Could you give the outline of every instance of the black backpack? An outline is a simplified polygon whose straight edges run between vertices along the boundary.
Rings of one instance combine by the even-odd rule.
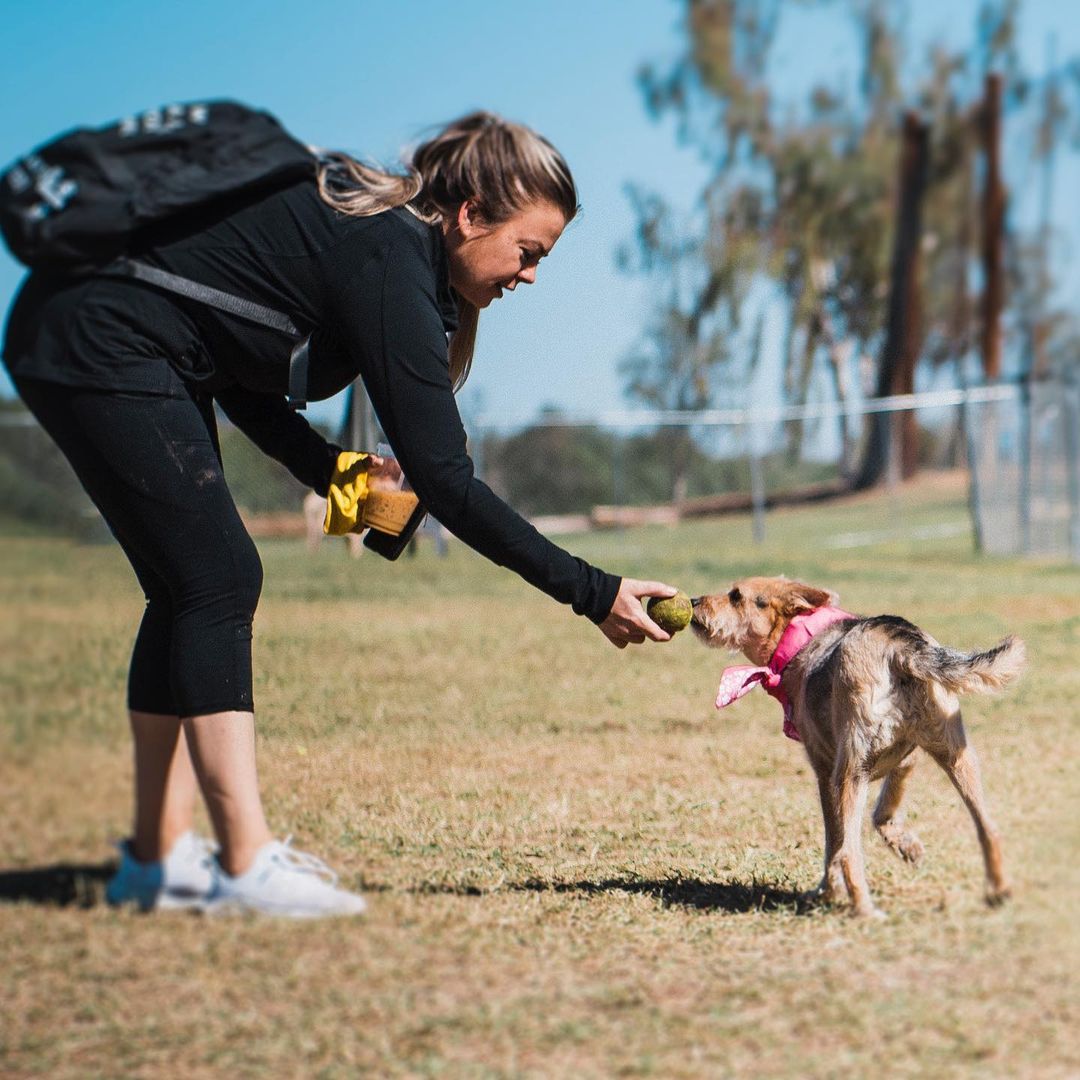
[[[99,129],[79,128],[65,133],[16,161],[0,178],[0,231],[14,256],[29,267],[63,270],[100,266],[123,254],[148,228],[222,198],[314,175],[315,155],[286,132],[274,116],[231,101],[214,101],[200,104],[179,104],[153,109]]]
[[[157,226],[224,200],[259,193],[315,174],[316,158],[312,151],[289,135],[273,116],[229,100],[174,105],[147,111],[99,129],[80,128],[67,132],[19,159],[0,176],[0,232],[14,257],[33,269],[75,273],[98,272],[133,277],[299,338],[303,337],[287,315],[126,257]],[[296,408],[305,406],[308,336],[294,344],[289,367],[289,401]]]

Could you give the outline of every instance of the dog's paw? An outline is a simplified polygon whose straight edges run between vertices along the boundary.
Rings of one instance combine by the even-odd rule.
[[[888,917],[886,912],[874,905],[870,904],[859,907],[852,907],[851,914],[854,918],[878,922],[886,921]]]
[[[876,827],[879,834],[892,851],[905,861],[914,865],[918,863],[923,857],[925,850],[922,843],[916,834],[891,823],[886,823]]]
[[[906,861],[914,865],[921,860],[925,852],[924,846],[918,836],[911,832],[904,831],[899,839],[897,849],[900,856]]]
[[[800,894],[800,900],[807,905],[815,906],[828,907],[846,905],[848,898],[844,885],[838,885],[822,882],[816,887]]]
[[[1011,887],[1006,884],[998,887],[988,885],[985,896],[985,900],[988,906],[993,907],[1000,907],[1011,898],[1012,892]]]

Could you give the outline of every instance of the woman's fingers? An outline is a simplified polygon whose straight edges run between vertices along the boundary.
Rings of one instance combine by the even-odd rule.
[[[648,639],[659,642],[669,641],[671,636],[650,619],[641,598],[648,597],[671,597],[679,590],[660,582],[623,578],[611,611],[601,627],[602,632],[618,647],[623,648],[630,643],[639,644]]]
[[[638,597],[652,597],[669,598],[677,594],[678,589],[667,584],[655,581],[643,581],[628,579],[628,584],[632,586],[635,593]]]
[[[633,579],[624,579],[624,588],[633,599],[630,604],[630,613],[633,624],[646,636],[653,641],[664,642],[671,640],[671,635],[658,626],[648,615],[643,599],[650,597],[666,598],[674,595],[678,590],[664,583],[653,581],[644,581]]]
[[[402,473],[399,464],[395,458],[389,458],[372,454],[369,459],[368,476],[368,485],[371,490],[398,490],[401,485]]]

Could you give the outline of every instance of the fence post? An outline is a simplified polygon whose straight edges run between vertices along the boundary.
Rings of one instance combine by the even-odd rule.
[[[1069,544],[1072,561],[1080,563],[1080,379],[1071,372],[1066,375],[1063,398],[1064,410],[1066,466],[1069,512]]]
[[[972,521],[972,533],[975,552],[982,554],[985,550],[985,543],[982,522],[983,509],[979,476],[981,463],[979,459],[978,442],[975,437],[974,425],[971,414],[972,408],[967,388],[965,386],[961,403],[961,422],[965,440],[969,481],[969,510]]]
[[[1021,549],[1024,554],[1032,554],[1032,444],[1033,435],[1032,412],[1034,407],[1032,396],[1030,378],[1025,376],[1020,379],[1019,418],[1020,429],[1018,439],[1018,511]]]
[[[613,442],[612,475],[612,499],[615,506],[620,508],[623,504],[623,464],[622,459],[624,439],[617,432]],[[617,531],[621,531],[622,525],[622,515],[616,515]]]
[[[763,467],[757,444],[757,429],[752,423],[747,429],[752,508],[752,534],[754,543],[759,545],[765,542],[765,522],[766,494]]]

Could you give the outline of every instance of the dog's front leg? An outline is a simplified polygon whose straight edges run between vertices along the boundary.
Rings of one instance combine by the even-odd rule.
[[[837,805],[840,829],[834,861],[841,873],[851,899],[854,915],[883,917],[881,912],[874,906],[866,880],[861,841],[861,828],[867,800],[869,779],[865,771],[853,765],[842,750],[834,772],[833,781],[837,796]]]
[[[844,890],[843,879],[839,865],[835,859],[839,843],[840,828],[839,812],[830,769],[826,762],[812,762],[816,773],[823,816],[825,835],[824,868],[823,878],[811,897],[826,903],[836,903],[840,901]]]

